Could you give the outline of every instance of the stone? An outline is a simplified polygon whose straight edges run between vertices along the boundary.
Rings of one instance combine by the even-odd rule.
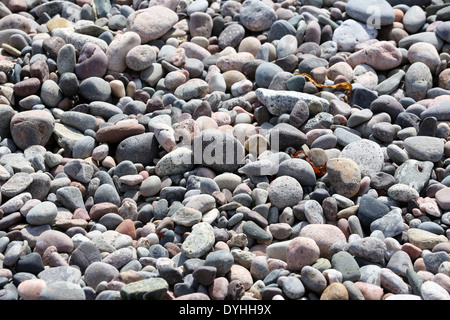
[[[14,174],[6,183],[1,186],[1,193],[2,195],[7,197],[12,198],[20,194],[27,189],[30,184],[31,184],[33,180],[30,174],[22,172],[17,172],[19,173]]]
[[[11,134],[15,144],[21,149],[24,150],[30,146],[35,145],[40,145],[45,146],[52,134],[55,127],[55,120],[51,114],[45,111],[39,110],[29,110],[31,111],[26,111],[15,114],[11,119],[10,126]]]
[[[439,138],[424,136],[417,136],[415,137],[409,137],[404,140],[404,147],[407,153],[412,157],[420,161],[428,161],[435,162],[441,160],[443,154],[444,148],[444,141]]]
[[[337,28],[334,31],[332,40],[337,43],[339,51],[344,51],[353,52],[357,44],[362,43],[368,40],[376,38],[379,32],[375,29],[370,29],[366,24],[356,21],[352,19],[347,19]]]
[[[255,92],[258,99],[261,103],[267,107],[270,113],[276,116],[279,116],[285,113],[290,114],[298,101],[305,101],[307,104],[311,101],[316,100],[320,101],[326,109],[329,105],[328,101],[322,98],[316,97],[316,96],[301,92],[272,90],[262,88],[258,88]]]
[[[113,41],[109,45],[106,51],[106,55],[108,59],[108,69],[112,71],[123,72],[127,67],[126,57],[130,51],[135,47],[139,46],[141,42],[141,37],[135,32],[129,31],[115,37]]]
[[[92,77],[103,77],[108,69],[108,58],[105,52],[102,48],[94,43],[85,43],[82,48],[79,55],[78,60],[75,66],[75,72],[78,77],[82,80]]]
[[[393,237],[397,235],[402,233],[404,229],[403,223],[403,219],[400,211],[395,209],[394,209],[382,217],[375,220],[370,224],[370,228],[371,232],[378,230],[382,231],[385,237]]]
[[[211,226],[204,222],[200,222],[195,225],[192,229],[191,234],[186,238],[181,247],[183,254],[190,258],[197,258],[201,257],[211,249],[214,244],[214,232]]]
[[[332,158],[327,163],[327,172],[330,179],[331,184],[338,194],[351,198],[359,192],[361,179],[361,175],[360,168],[357,163],[353,160],[349,158]]]
[[[389,25],[393,23],[395,19],[395,14],[393,9],[391,5],[386,1],[367,1],[364,5],[356,0],[353,0],[348,2],[345,8],[346,13],[352,18],[356,20],[378,29],[383,26]],[[371,14],[375,11],[381,14],[375,18]]]
[[[291,207],[296,205],[302,200],[303,196],[303,189],[299,182],[294,178],[287,176],[281,176],[273,180],[269,187],[269,198],[272,204],[279,209],[283,209],[287,207]]]
[[[333,253],[332,249],[334,244],[337,243],[346,242],[346,238],[343,232],[337,227],[332,225],[326,224],[310,224],[303,227],[300,231],[299,236],[313,239],[318,246],[320,250],[320,257],[325,258],[331,258]]]
[[[303,267],[307,265],[311,265],[316,262],[320,255],[320,250],[319,248],[313,239],[304,237],[297,237],[290,241],[288,246],[286,250],[286,260],[288,269],[294,271],[300,271]]]
[[[81,82],[79,91],[82,97],[89,101],[106,101],[110,97],[111,93],[111,88],[108,82],[103,79],[99,77],[89,77]]]
[[[276,13],[270,6],[263,2],[254,0],[247,0],[243,2],[239,12],[240,16],[240,20],[243,26],[249,30],[258,32],[259,31],[269,30],[272,25],[277,19]]]
[[[137,33],[141,39],[141,45],[152,40],[156,40],[162,36],[172,28],[178,21],[178,17],[175,12],[166,7],[157,5],[135,11],[127,17],[127,30]]]
[[[351,159],[358,164],[362,176],[370,175],[370,174],[381,171],[384,161],[384,157],[381,150],[380,146],[376,143],[372,141],[366,139],[362,139],[351,143],[344,147],[344,148],[338,158],[346,158]]]
[[[425,98],[428,90],[432,88],[432,75],[430,70],[426,64],[422,62],[419,61],[412,63],[405,75],[405,88],[407,96],[411,97],[416,101],[418,101]]]
[[[27,214],[26,218],[27,222],[33,225],[39,225],[52,224],[58,213],[56,205],[53,202],[45,201],[33,207]]]
[[[415,228],[412,228],[407,231],[408,238],[408,242],[422,249],[427,249],[432,250],[436,245],[440,243],[445,243],[449,241],[445,236],[441,235],[437,235],[428,231]]]

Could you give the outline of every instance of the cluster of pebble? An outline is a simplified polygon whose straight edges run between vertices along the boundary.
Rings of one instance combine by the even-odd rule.
[[[271,300],[294,299],[351,300],[449,300],[450,294],[450,108],[450,2],[442,0],[263,0],[228,1],[202,0],[82,0],[70,1],[4,0],[0,6],[0,300],[109,300],[114,299]],[[353,90],[347,93],[333,85],[350,82]]]

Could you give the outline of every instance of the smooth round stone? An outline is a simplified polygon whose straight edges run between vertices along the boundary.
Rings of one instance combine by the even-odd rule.
[[[108,66],[108,58],[105,52],[97,45],[93,43],[87,42],[82,48],[79,55],[78,60],[75,66],[75,72],[78,77],[82,80],[92,77],[103,77],[107,70]]]
[[[45,281],[41,279],[29,279],[20,283],[17,288],[19,296],[24,300],[39,300],[39,297],[42,291],[45,287],[47,285]]]
[[[435,31],[438,36],[447,42],[449,42],[450,38],[450,23],[447,21],[443,21],[443,22],[438,24],[436,27]]]
[[[281,39],[284,36],[288,34],[294,35],[296,34],[296,30],[295,29],[290,23],[285,20],[278,20],[274,22],[270,28],[268,36],[268,41],[270,42]]]
[[[436,200],[440,208],[447,211],[448,210],[450,210],[450,187],[446,187],[436,192],[435,197]]]
[[[272,241],[272,235],[268,232],[266,231],[254,222],[250,220],[244,223],[243,228],[243,232],[249,237],[256,240],[259,243],[267,243],[271,241]]]
[[[394,175],[395,178],[398,183],[405,184],[416,189],[419,193],[428,182],[431,174],[433,166],[432,162],[428,161],[422,162],[412,159],[408,159],[400,166],[399,166]]]
[[[58,211],[56,206],[53,202],[45,201],[33,207],[27,214],[26,218],[27,222],[33,225],[38,225],[51,224],[57,216]]]
[[[41,93],[40,97],[41,97],[43,103],[47,106],[51,108],[56,107],[61,100],[63,99],[63,95],[57,83],[52,80],[47,80],[45,81],[44,81],[41,87]]]
[[[373,114],[373,112],[369,109],[362,109],[351,114],[349,118],[347,120],[347,126],[352,128],[357,126],[363,123],[368,121],[372,118]]]
[[[223,250],[217,250],[219,251],[210,252],[206,257],[204,264],[204,266],[215,267],[217,271],[216,270],[217,277],[225,276],[231,269],[234,263],[234,259],[232,254],[230,252]]]
[[[55,128],[55,120],[51,114],[42,110],[29,110],[31,111],[26,111],[15,114],[11,119],[10,125],[11,135],[14,142],[19,148],[24,150],[30,146],[35,145],[40,145],[45,146],[49,140]]]
[[[338,158],[347,158],[353,160],[359,167],[362,176],[370,175],[370,174],[381,171],[384,163],[384,158],[383,153],[379,145],[372,141],[365,139],[361,139],[361,140],[353,142],[349,144],[344,148]]]
[[[259,88],[268,88],[274,77],[279,73],[284,71],[282,68],[275,64],[270,62],[263,62],[263,63],[259,65],[256,69],[255,74],[255,80]]]
[[[157,141],[154,137],[154,134],[150,132],[145,133],[132,136],[128,137],[118,144],[116,151],[116,161],[120,163],[121,162],[126,160],[130,161],[134,163],[139,163],[145,166],[150,164],[156,156]]]
[[[135,32],[140,36],[142,45],[152,40],[156,40],[169,31],[178,21],[178,17],[175,12],[166,7],[160,5],[156,5],[147,8],[135,11],[127,17],[127,30]]]
[[[152,278],[141,280],[127,284],[120,289],[120,294],[122,299],[129,300],[158,300],[163,298],[169,288],[169,284],[164,279],[157,277],[159,278]]]
[[[436,283],[432,281],[426,281],[422,284],[421,289],[421,294],[424,300],[448,300],[450,299],[450,295],[443,287]]]
[[[190,15],[189,25],[189,29],[191,37],[203,37],[208,38],[211,36],[213,27],[213,21],[210,15],[206,13],[202,12],[195,12]]]
[[[143,125],[136,123],[118,123],[111,126],[106,126],[99,129],[96,134],[96,140],[101,143],[118,143],[127,138],[136,135],[145,133],[145,128]]]
[[[418,160],[423,161],[428,161],[435,162],[441,160],[444,150],[444,141],[439,138],[423,136],[417,136],[413,137],[409,137],[404,140],[404,147],[410,156]]]
[[[365,23],[374,27],[378,29],[383,26],[389,25],[393,23],[395,19],[395,15],[394,11],[392,7],[388,1],[383,1],[373,0],[365,2],[364,4],[356,0],[352,0],[347,3],[345,9],[346,13],[352,18],[358,21]],[[373,11],[375,11],[380,14],[375,19],[372,15]],[[368,10],[369,7],[372,10]]]
[[[408,241],[412,244],[422,249],[427,249],[432,250],[437,244],[442,243],[447,243],[448,239],[442,235],[437,235],[428,231],[416,228],[412,228],[407,231]]]
[[[425,119],[429,117],[435,117],[437,121],[438,120],[445,120],[450,119],[450,115],[448,112],[449,101],[439,101],[428,106],[428,108],[424,110],[420,113],[420,117],[421,119]]]
[[[69,284],[65,281],[56,281],[58,282],[51,283],[44,287],[40,293],[39,300],[85,300],[86,298],[85,294],[83,290],[79,285],[73,284]]]
[[[91,156],[93,151],[96,146],[96,141],[93,137],[87,136],[85,136],[77,141],[74,146],[73,149],[72,154],[73,158],[85,159]]]
[[[320,257],[331,258],[333,244],[341,242],[346,242],[345,236],[341,230],[337,227],[332,225],[326,224],[310,224],[303,227],[300,231],[299,236],[313,239],[320,249]]]
[[[370,29],[366,24],[356,21],[352,19],[347,19],[337,28],[334,31],[332,40],[337,43],[339,51],[353,52],[356,45],[377,37],[378,33],[377,29]]]
[[[89,183],[94,173],[94,168],[88,163],[78,159],[68,162],[64,167],[64,172],[70,177],[74,180],[78,181],[82,183]]]
[[[174,95],[178,98],[187,101],[193,99],[199,98],[205,95],[208,91],[209,87],[208,83],[200,79],[192,79],[181,85],[174,91]]]
[[[66,72],[73,73],[75,69],[76,59],[76,50],[75,48],[72,44],[68,43],[61,47],[62,48],[58,51],[57,62],[57,67],[60,74],[62,74]]]
[[[345,251],[341,251],[336,253],[335,253],[331,259],[332,268],[337,270],[341,272],[342,276],[342,282],[348,281],[355,282],[360,280],[361,273],[358,265],[356,261],[352,255]]]
[[[419,193],[414,188],[404,184],[399,184],[397,183],[389,188],[387,192],[389,197],[397,201],[403,202],[407,202],[411,200],[419,198]]]
[[[281,176],[272,181],[269,187],[269,196],[271,203],[279,209],[283,209],[287,207],[291,207],[296,205],[302,200],[303,196],[303,191],[302,187],[298,181],[294,178],[287,176]]]
[[[71,239],[64,233],[59,231],[53,230],[47,230],[40,234],[37,238],[35,247],[35,251],[42,255],[46,249],[50,246],[55,246],[60,253],[68,253],[72,252],[73,248],[73,243]]]
[[[332,283],[325,289],[321,295],[320,300],[349,300],[348,292],[346,288],[343,284],[338,282],[333,282],[335,283]]]
[[[192,226],[199,222],[202,218],[202,214],[200,211],[193,208],[183,207],[182,207],[177,210],[171,215],[171,218],[173,222],[179,225],[186,226]]]
[[[288,269],[294,271],[300,271],[303,267],[307,265],[311,265],[316,262],[320,255],[320,250],[319,248],[313,239],[304,237],[297,237],[289,242],[286,253],[286,260]]]
[[[408,60],[412,65],[415,62],[422,62],[428,66],[433,74],[440,62],[439,54],[435,47],[432,44],[421,42],[413,44],[408,50],[407,56]]]
[[[411,7],[405,12],[405,13],[402,20],[403,25],[405,29],[409,34],[413,34],[416,33],[421,30],[421,29],[426,21],[426,17],[427,17],[426,13],[420,6],[416,5],[415,5]]]
[[[106,101],[110,97],[111,93],[111,88],[108,82],[107,82],[101,78],[97,77],[89,77],[81,82],[79,91],[82,97],[89,101]]]
[[[277,20],[277,16],[275,11],[267,4],[263,2],[255,0],[247,0],[242,3],[241,8],[239,12],[240,21],[244,27],[251,31],[259,32],[260,31],[269,30],[273,23]]]
[[[266,106],[270,113],[276,116],[279,116],[285,113],[290,114],[298,101],[303,101],[307,103],[311,103],[311,101],[316,101],[322,104],[323,108],[327,108],[329,104],[327,100],[307,93],[290,91],[274,90],[267,89],[263,88],[258,88],[255,92],[258,99],[262,104]],[[258,67],[259,69],[263,64]]]
[[[280,163],[279,170],[278,168],[277,176],[282,176],[284,175],[292,177],[298,180],[299,183],[303,186],[314,186],[316,182],[316,178],[313,170],[310,164],[305,161],[306,160],[300,159],[289,159]]]
[[[60,187],[56,192],[56,197],[59,202],[65,207],[70,210],[75,210],[78,208],[85,208],[85,207],[81,190],[74,186],[63,186],[65,187]]]
[[[336,158],[330,159],[327,163],[327,172],[330,179],[331,184],[337,192],[339,194],[350,198],[354,196],[359,192],[361,179],[361,174],[360,167],[353,159],[342,157],[344,158]]]
[[[157,175],[153,175],[148,178],[142,181],[141,185],[139,190],[142,196],[146,197],[150,197],[156,195],[161,189],[161,180]]]
[[[405,88],[407,96],[412,98],[416,101],[418,101],[425,98],[428,90],[432,88],[432,74],[430,70],[426,64],[422,62],[418,61],[411,64],[405,75]]]
[[[305,289],[303,284],[300,279],[294,276],[290,276],[282,280],[281,287],[283,291],[283,292],[289,299],[296,300],[302,298],[305,293]]]
[[[327,285],[327,281],[324,275],[318,270],[310,266],[306,266],[302,268],[301,273],[301,280],[305,288],[315,293],[316,294],[321,295],[324,290],[326,289]]]
[[[104,203],[102,202],[112,203],[119,207],[121,205],[120,198],[120,197],[116,189],[111,185],[107,184],[103,184],[99,186],[95,192],[94,197],[94,204]]]
[[[243,26],[239,24],[232,24],[228,26],[220,33],[220,34],[218,38],[218,44],[221,49],[226,49],[224,48],[230,47],[237,48],[242,40],[245,36],[245,30]]]

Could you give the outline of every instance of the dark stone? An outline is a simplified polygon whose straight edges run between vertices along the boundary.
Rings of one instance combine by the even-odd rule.
[[[159,145],[153,133],[149,132],[129,137],[120,142],[116,150],[116,159],[118,163],[119,163],[125,160],[128,160],[134,163],[139,163],[145,166],[153,164],[153,160],[158,154],[158,149]]]
[[[437,126],[437,119],[434,117],[428,117],[423,120],[422,121],[419,127],[419,130],[417,134],[419,136],[429,136],[434,137],[436,136]]]
[[[36,252],[32,252],[32,253],[22,256],[20,258],[17,262],[15,269],[16,272],[25,272],[30,273],[36,275],[40,273],[40,272],[44,270],[44,266],[42,258],[40,254]]]
[[[69,261],[69,265],[75,265],[79,267],[83,274],[87,267],[94,262],[101,261],[102,259],[101,253],[94,243],[91,242],[83,241],[71,254]]]
[[[399,125],[403,128],[414,127],[418,132],[419,130],[420,117],[412,113],[406,112],[401,112],[397,117],[395,124]]]
[[[383,203],[375,198],[369,195],[363,195],[361,198],[358,210],[358,217],[361,223],[361,225],[364,229],[369,230],[370,228],[370,224],[377,219],[382,217],[387,214],[390,210],[388,206]]]

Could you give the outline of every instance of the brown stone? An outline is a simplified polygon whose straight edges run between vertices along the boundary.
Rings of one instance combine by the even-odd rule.
[[[116,228],[115,231],[116,231],[122,234],[129,235],[134,241],[136,238],[136,229],[134,224],[132,220],[128,219],[126,219],[120,223]]]
[[[49,112],[42,110],[31,110],[22,112],[21,112],[13,116],[11,120],[10,127],[12,137],[15,143],[20,149],[24,150],[30,146],[35,145],[40,145],[45,146],[49,140],[53,132],[55,124],[55,120]]]
[[[349,300],[348,292],[346,288],[343,284],[338,282],[334,282],[329,285],[323,292],[320,298],[320,300]]]
[[[118,215],[118,208],[115,204],[106,202],[101,202],[103,203],[94,204],[90,210],[89,213],[91,219],[95,221],[97,221],[104,215],[108,213],[117,213]]]
[[[104,143],[102,142],[111,143],[116,143],[120,142],[126,138],[132,136],[144,133],[146,128],[140,124],[136,124],[124,123],[122,124],[118,124],[111,126],[104,127],[98,130],[96,134],[96,138],[99,143]]]
[[[40,80],[37,78],[33,77],[25,80],[23,80],[15,84],[13,88],[14,92],[14,94],[20,97],[24,97],[35,94],[39,91],[41,84]]]

